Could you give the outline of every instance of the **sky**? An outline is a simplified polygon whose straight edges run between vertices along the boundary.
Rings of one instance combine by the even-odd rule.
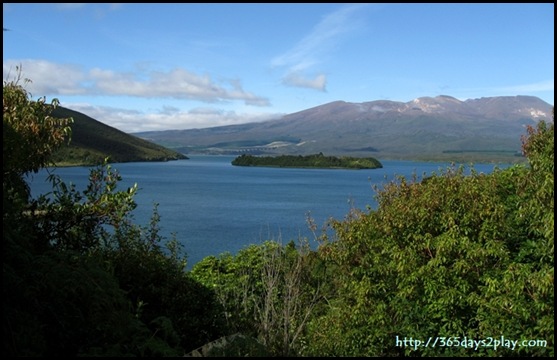
[[[3,3],[3,80],[23,82],[32,99],[59,100],[60,105],[81,112],[117,129],[130,133],[149,131],[201,128],[265,121],[339,100],[355,103],[382,100],[408,102],[419,97],[446,95],[462,100],[496,96],[533,95],[554,105],[554,3],[448,3],[442,4],[310,3],[214,3],[210,4],[174,3],[99,3],[7,4]]]

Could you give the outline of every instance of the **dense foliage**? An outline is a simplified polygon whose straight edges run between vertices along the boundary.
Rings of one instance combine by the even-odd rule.
[[[315,267],[315,255],[310,251],[308,242],[302,241],[297,247],[293,241],[284,246],[275,241],[267,241],[260,245],[252,245],[240,251],[236,256],[226,253],[219,256],[210,256],[197,263],[192,270],[192,275],[202,283],[215,289],[218,298],[225,311],[228,328],[235,332],[251,336],[264,346],[268,354],[282,357],[300,354],[304,348],[303,339],[304,330],[316,306],[323,302],[320,280],[312,271]]]
[[[336,271],[332,281],[337,284],[338,296],[331,302],[329,312],[311,322],[309,354],[367,356],[422,355],[468,356],[505,355],[546,356],[554,354],[554,316],[553,163],[554,125],[540,122],[537,128],[530,127],[523,148],[531,167],[516,166],[487,175],[478,172],[465,177],[461,168],[449,168],[444,172],[419,181],[402,178],[388,185],[378,193],[378,210],[353,214],[345,220],[331,222],[337,236],[318,251]],[[541,340],[536,346],[524,346],[511,349],[502,344],[496,349],[491,346],[467,347],[455,345],[466,339],[485,340],[485,345],[502,336],[508,340]],[[437,337],[444,337],[445,346],[414,347],[397,343],[396,339],[421,339],[424,345],[431,337],[433,343]]]
[[[306,238],[283,245],[275,240],[249,246],[237,253],[206,257],[186,272],[186,259],[177,240],[160,237],[156,204],[150,224],[136,225],[131,215],[138,186],[118,190],[121,175],[106,162],[90,170],[89,185],[82,191],[51,174],[52,192],[31,199],[25,176],[50,164],[52,153],[69,140],[71,119],[60,119],[50,116],[58,102],[31,101],[25,89],[16,82],[4,82],[3,249],[4,356],[179,356],[193,352],[214,356],[554,356],[554,120],[528,127],[521,147],[529,163],[484,174],[453,166],[427,177],[399,178],[377,189],[378,209],[354,210],[343,219],[331,219],[319,233],[316,224],[308,222],[320,245],[313,251]],[[313,163],[326,162],[329,157],[314,155]]]
[[[179,355],[221,336],[224,322],[220,321],[218,307],[213,292],[196,281],[185,271],[185,258],[174,239],[164,244],[159,232],[156,207],[151,224],[146,226],[134,225],[130,213],[136,206],[133,198],[138,186],[119,191],[120,175],[106,163],[90,170],[89,185],[82,192],[51,174],[52,192],[32,199],[24,179],[26,175],[48,165],[51,154],[67,139],[71,119],[58,119],[50,115],[57,102],[46,104],[44,100],[31,101],[25,89],[16,82],[5,82],[3,87],[4,101],[3,141],[4,145],[3,180],[3,299],[4,317],[3,326],[4,356],[141,356]]]
[[[300,155],[260,156],[255,156],[247,154],[240,155],[232,161],[232,165],[241,166],[263,166],[286,167],[326,168],[370,169],[382,168],[382,164],[375,158],[362,158],[344,157],[326,156],[321,153],[317,154],[304,156]]]

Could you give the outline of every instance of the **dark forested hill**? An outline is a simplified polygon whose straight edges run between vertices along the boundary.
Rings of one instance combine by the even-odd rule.
[[[307,155],[321,152],[333,155],[360,156],[372,156],[379,159],[392,159],[474,161],[489,160],[513,161],[520,158],[521,136],[525,134],[525,125],[533,125],[543,119],[550,119],[553,106],[536,97],[526,96],[513,96],[491,97],[461,101],[449,96],[421,97],[408,102],[381,100],[359,103],[336,101],[284,116],[280,118],[264,122],[199,129],[163,131],[136,133],[139,137],[180,150],[184,153],[251,154],[286,154]]]
[[[55,154],[54,161],[59,165],[89,165],[101,163],[108,156],[110,162],[162,161],[182,159],[188,159],[184,154],[138,137],[123,132],[100,122],[82,113],[62,107],[57,107],[51,114],[56,117],[63,118],[72,117],[74,121],[71,126],[72,132],[70,145],[62,148]]]

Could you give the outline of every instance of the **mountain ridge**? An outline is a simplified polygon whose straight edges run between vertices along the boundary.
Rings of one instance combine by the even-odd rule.
[[[178,150],[186,154],[288,154],[305,155],[322,152],[329,155],[373,156],[380,159],[474,161],[520,161],[521,136],[526,134],[526,125],[533,125],[540,120],[550,120],[553,106],[536,97],[523,95],[513,96],[485,97],[475,99],[459,100],[446,94],[433,97],[420,97],[407,102],[380,100],[355,103],[338,100],[262,122],[183,130],[170,130],[134,133],[138,137]]]

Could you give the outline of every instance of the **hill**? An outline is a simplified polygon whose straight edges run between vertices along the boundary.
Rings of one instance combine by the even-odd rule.
[[[187,159],[185,155],[179,152],[149,141],[121,131],[100,122],[82,113],[62,107],[57,107],[52,111],[52,116],[63,118],[72,117],[74,121],[71,126],[72,134],[69,146],[65,146],[55,153],[53,158],[56,164],[60,166],[83,165],[94,165],[102,162],[107,156],[111,162],[166,161],[170,160]]]
[[[489,97],[462,101],[450,96],[441,95],[436,97],[421,97],[408,102],[381,100],[359,103],[336,101],[284,116],[280,118],[264,122],[199,129],[162,131],[135,133],[139,137],[176,149],[186,154],[202,153],[211,154],[286,154],[307,155],[321,152],[339,156],[371,156],[381,159],[435,160],[454,161],[521,161],[521,136],[525,134],[525,125],[533,125],[542,119],[549,120],[553,106],[536,97],[520,96]]]

